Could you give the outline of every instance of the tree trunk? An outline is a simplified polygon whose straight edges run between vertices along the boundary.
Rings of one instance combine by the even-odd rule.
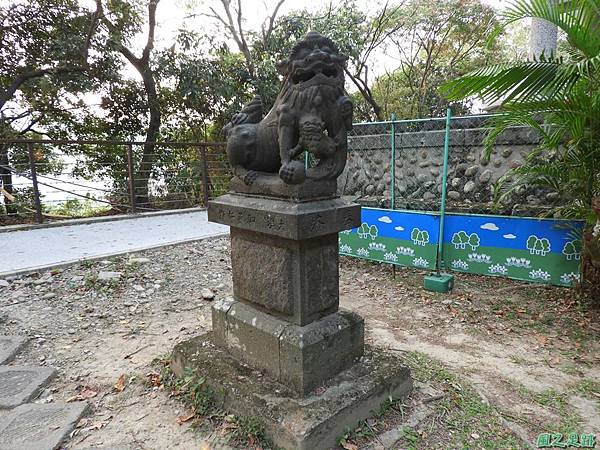
[[[148,185],[153,167],[157,156],[155,142],[157,141],[161,124],[161,114],[154,75],[148,66],[141,72],[147,97],[149,112],[149,123],[146,133],[146,137],[139,169],[135,177],[136,205],[142,207],[150,207]]]
[[[7,168],[10,167],[10,162],[8,156],[8,145],[2,145],[0,148],[0,186],[9,194],[13,195],[13,185],[12,172]],[[15,207],[10,199],[4,196],[4,202],[7,214],[16,214],[17,212]]]
[[[600,307],[600,197],[596,197],[592,202],[592,209],[597,217],[596,223],[593,229],[584,232],[583,241],[582,275],[583,281],[582,285],[584,293],[594,306]]]

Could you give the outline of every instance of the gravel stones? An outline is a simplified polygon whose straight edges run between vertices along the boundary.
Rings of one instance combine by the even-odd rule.
[[[120,279],[122,275],[122,273],[121,272],[109,271],[100,271],[98,275],[98,280],[101,281],[115,281]]]

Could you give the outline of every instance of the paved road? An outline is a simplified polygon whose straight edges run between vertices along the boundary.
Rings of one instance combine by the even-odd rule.
[[[175,243],[195,240],[228,233],[229,227],[208,222],[206,210],[186,213],[123,219],[113,221],[83,224],[0,233],[0,255],[4,255],[3,263],[0,267],[0,276],[74,262],[82,259],[103,257]]]

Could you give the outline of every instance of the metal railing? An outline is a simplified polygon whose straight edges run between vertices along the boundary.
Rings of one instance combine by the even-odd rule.
[[[173,209],[206,205],[209,199],[219,195],[227,190],[231,176],[225,152],[225,144],[220,142],[155,142],[108,140],[91,140],[13,139],[0,141],[0,213],[6,217],[17,216],[21,218],[34,216],[37,222],[43,222],[45,218],[61,218],[78,214],[59,213],[67,205],[83,205],[92,209],[104,209],[103,214],[132,213],[165,209]]]
[[[538,189],[517,192],[504,206],[494,205],[496,181],[523,162],[523,157],[538,145],[539,137],[535,131],[528,127],[512,127],[501,135],[489,157],[484,150],[484,140],[490,129],[490,120],[498,115],[480,115],[401,120],[396,120],[393,115],[389,121],[356,123],[348,136],[349,154],[345,171],[339,179],[339,193],[359,199],[364,205],[400,209],[439,211],[443,195],[450,210],[457,212],[473,212],[488,213],[501,207],[500,213],[509,215],[518,212],[518,207],[533,211],[542,207],[548,193]]]

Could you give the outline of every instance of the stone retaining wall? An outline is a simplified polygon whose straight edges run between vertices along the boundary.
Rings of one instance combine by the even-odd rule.
[[[483,141],[487,131],[483,128],[469,128],[451,129],[448,180],[448,210],[477,212],[491,212],[492,208],[494,183],[509,170],[518,166],[539,141],[537,133],[529,127],[515,127],[508,130],[500,136],[489,159],[484,156]],[[409,131],[396,133],[396,207],[406,209],[438,209],[441,195],[441,184],[445,130]],[[348,164],[338,183],[341,194],[356,197],[365,204],[388,206],[391,195],[391,152],[390,147],[391,135],[380,128],[358,125],[349,139],[349,153]],[[510,207],[502,213],[533,213],[556,199],[556,194],[538,189],[528,189],[513,196]]]

